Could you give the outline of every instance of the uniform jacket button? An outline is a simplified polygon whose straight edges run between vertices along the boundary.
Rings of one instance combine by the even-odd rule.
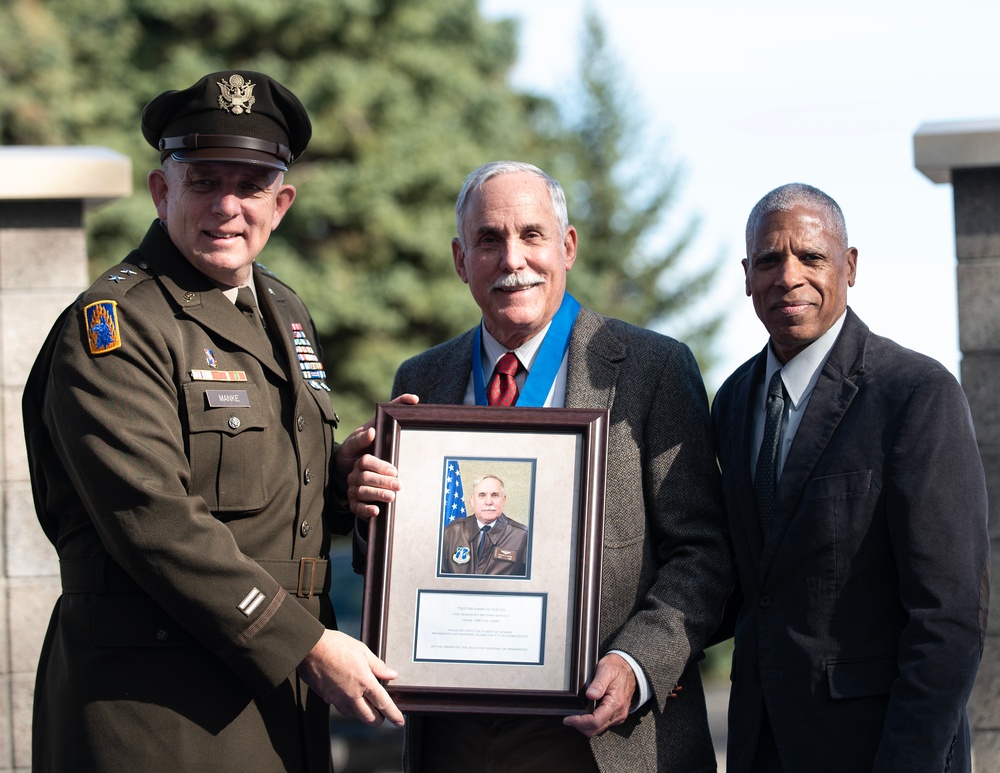
[[[772,598],[770,594],[763,594],[759,600],[759,606],[762,608],[769,608],[772,604]]]
[[[303,538],[308,537],[308,536],[312,529],[311,525],[307,521],[303,521],[300,526],[300,533]]]
[[[159,629],[156,633],[156,639],[161,642],[165,642],[169,636],[168,632],[164,629]]]
[[[299,432],[303,432],[307,424],[307,422],[304,416],[300,415],[297,419],[297,427]]]
[[[310,469],[306,468],[303,476],[304,482],[307,486],[311,482],[312,478],[312,474]]]

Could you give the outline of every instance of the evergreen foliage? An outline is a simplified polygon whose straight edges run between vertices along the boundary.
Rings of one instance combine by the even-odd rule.
[[[722,315],[699,316],[697,304],[715,280],[720,263],[718,258],[689,275],[683,275],[683,259],[687,257],[699,225],[693,218],[672,226],[673,237],[666,234],[664,221],[676,202],[682,172],[664,158],[663,146],[643,148],[641,108],[627,86],[628,77],[608,45],[603,25],[594,10],[588,10],[584,22],[579,67],[580,99],[564,108],[573,151],[559,156],[567,168],[563,173],[572,221],[579,231],[580,257],[568,279],[569,290],[583,303],[605,314],[642,326],[660,329],[690,345],[703,371],[713,363],[712,343],[722,323]]]
[[[545,168],[566,184],[572,221],[581,231],[581,257],[570,277],[572,292],[596,310],[646,325],[659,324],[696,298],[709,273],[683,280],[675,275],[676,259],[688,246],[689,230],[655,258],[643,253],[644,237],[673,201],[677,177],[644,171],[640,186],[618,182],[622,160],[629,158],[628,110],[615,89],[620,77],[610,68],[599,21],[589,16],[585,51],[602,55],[582,62],[586,106],[578,119],[568,123],[548,99],[514,91],[507,80],[517,53],[514,23],[484,20],[475,0],[171,0],[7,0],[0,8],[0,145],[105,145],[134,159],[135,195],[97,211],[88,219],[88,247],[94,274],[121,259],[138,242],[154,216],[144,179],[159,158],[141,137],[137,117],[147,101],[166,88],[184,88],[208,72],[236,68],[264,71],[290,87],[306,105],[315,126],[312,143],[286,179],[298,188],[297,201],[261,256],[264,264],[303,295],[319,327],[336,408],[348,430],[371,416],[375,401],[387,399],[393,372],[403,359],[471,327],[481,316],[467,288],[455,277],[451,254],[454,199],[466,174],[484,162],[505,158],[526,160]]]

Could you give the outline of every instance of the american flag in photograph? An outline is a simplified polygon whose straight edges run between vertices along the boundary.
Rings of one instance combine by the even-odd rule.
[[[445,526],[458,518],[466,517],[467,513],[464,501],[463,485],[458,460],[446,459],[445,491],[443,520]]]

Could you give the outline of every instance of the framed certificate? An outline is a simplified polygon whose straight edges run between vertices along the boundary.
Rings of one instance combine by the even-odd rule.
[[[402,486],[393,503],[370,522],[361,639],[400,676],[385,686],[403,711],[544,714],[586,713],[594,707],[583,694],[597,662],[608,414],[606,410],[379,404],[377,409],[375,454],[396,466]]]

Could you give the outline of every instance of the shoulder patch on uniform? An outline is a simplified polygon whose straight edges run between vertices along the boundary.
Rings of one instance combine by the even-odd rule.
[[[102,300],[87,305],[84,310],[85,323],[90,354],[95,355],[103,354],[121,347],[121,337],[117,312],[117,302],[112,300]]]

